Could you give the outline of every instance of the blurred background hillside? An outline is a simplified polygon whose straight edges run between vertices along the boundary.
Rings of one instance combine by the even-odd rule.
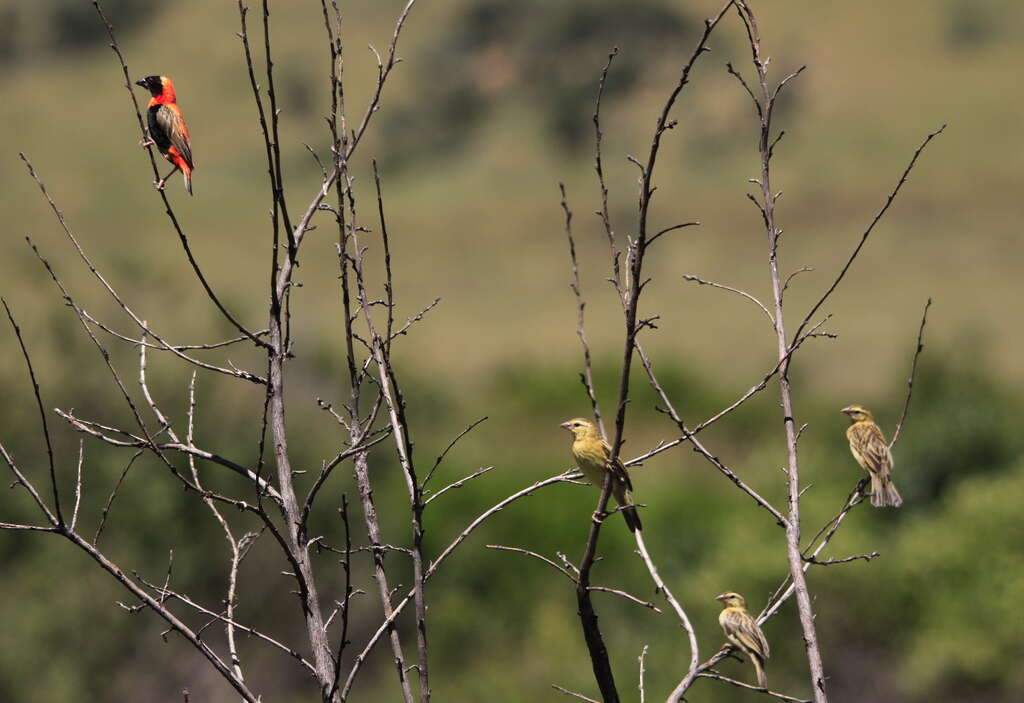
[[[854,401],[873,408],[887,434],[897,423],[923,302],[934,297],[911,414],[896,451],[896,481],[907,503],[899,512],[857,508],[825,556],[881,551],[880,559],[810,571],[825,662],[836,701],[1016,702],[1024,699],[1024,626],[1014,610],[1024,597],[1024,459],[1020,300],[1024,99],[1015,85],[1024,56],[1024,15],[1013,0],[927,0],[808,3],[788,0],[756,5],[774,80],[807,63],[778,106],[776,127],[787,130],[774,161],[784,272],[813,265],[787,292],[788,318],[799,320],[844,262],[924,135],[947,123],[825,311],[838,338],[807,343],[794,365],[798,421],[809,423],[801,444],[808,535],[836,511],[861,472],[848,454],[840,408]],[[572,209],[599,394],[609,415],[621,356],[622,314],[613,294],[593,166],[593,93],[610,48],[619,46],[604,102],[604,153],[614,230],[624,239],[635,227],[636,171],[625,156],[646,154],[656,116],[716,2],[419,0],[409,19],[382,107],[354,164],[363,223],[375,222],[370,158],[379,162],[389,218],[400,320],[441,296],[443,302],[395,346],[420,461],[429,462],[474,418],[490,418],[460,443],[442,467],[441,485],[483,465],[497,469],[427,510],[428,552],[436,555],[467,521],[503,496],[569,466],[568,439],[557,423],[587,412],[558,187],[564,181]],[[0,290],[22,325],[49,407],[71,408],[106,425],[128,424],[130,415],[93,347],[23,238],[29,234],[83,308],[128,335],[136,331],[83,266],[16,154],[26,152],[94,263],[160,333],[177,345],[210,342],[233,334],[199,287],[160,205],[117,63],[89,2],[10,0],[0,7],[0,206],[6,221]],[[662,316],[644,344],[687,420],[705,419],[755,383],[773,366],[774,340],[761,312],[736,296],[681,281],[687,272],[770,297],[765,238],[745,193],[758,169],[754,110],[724,64],[749,72],[745,35],[733,16],[715,34],[678,106],[658,162],[652,224],[703,223],[663,239],[649,262],[643,312]],[[169,195],[213,288],[251,329],[264,326],[270,244],[265,156],[239,40],[238,6],[231,2],[106,0],[133,79],[158,72],[174,78],[197,156],[193,199],[172,178]],[[429,585],[433,688],[438,701],[562,700],[552,682],[596,696],[569,583],[536,561],[483,548],[497,542],[579,558],[595,497],[590,489],[557,485],[514,505],[479,530]],[[128,615],[114,603],[126,596],[88,561],[56,538],[0,532],[0,700],[35,702],[150,700],[229,700],[230,689],[150,614]],[[758,609],[785,574],[783,534],[700,458],[682,448],[659,456],[634,473],[649,544],[665,578],[693,616],[705,657],[721,645],[716,593],[740,590]],[[215,601],[223,594],[225,546],[216,523],[147,456],[129,470],[103,542],[118,561],[162,581],[170,548],[179,590]],[[293,310],[296,347],[288,382],[294,463],[311,469],[338,451],[341,437],[314,400],[346,397],[333,225],[325,218],[304,246]],[[305,208],[321,174],[303,144],[327,154],[328,60],[319,2],[274,4],[272,31],[290,207]],[[674,621],[621,600],[596,599],[622,695],[635,700],[638,653],[646,643],[648,696],[662,699],[682,674],[689,653]],[[708,433],[707,444],[775,505],[784,505],[784,445],[774,385]],[[255,459],[263,395],[253,386],[200,375],[198,441],[244,463]],[[243,569],[239,616],[297,642],[300,617],[270,540],[262,539]],[[386,48],[400,1],[345,2],[346,95],[351,117],[361,115],[376,73],[369,45]],[[46,471],[37,415],[15,338],[4,333],[0,363],[6,401],[0,407],[0,438],[38,478]],[[809,694],[795,606],[790,602],[767,626],[773,689]],[[244,646],[253,686],[269,701],[312,702],[299,667],[250,641]],[[595,580],[657,599],[618,519],[603,535]],[[85,519],[93,525],[129,457],[87,441]],[[639,374],[628,423],[628,457],[675,436]],[[407,544],[404,483],[384,451],[373,468],[388,542]],[[158,355],[149,361],[153,388],[176,420],[184,420],[190,369]],[[390,656],[378,649],[352,700],[399,700]],[[338,473],[319,523],[324,534],[341,534],[334,506],[357,495],[350,475]],[[79,437],[54,422],[61,477],[72,479]],[[759,695],[700,681],[691,701],[749,701]],[[365,596],[352,638],[358,647],[379,623],[376,596]],[[0,520],[31,520],[22,490],[0,498]],[[257,352],[234,346],[208,358],[260,371]],[[112,344],[114,363],[134,385],[137,356]],[[319,568],[329,586],[340,584],[335,561],[325,554]],[[747,680],[750,667],[727,661],[722,670]],[[354,539],[366,537],[354,510]]]

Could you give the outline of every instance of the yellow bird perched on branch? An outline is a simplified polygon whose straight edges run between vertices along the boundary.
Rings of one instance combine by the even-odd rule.
[[[889,446],[881,430],[875,422],[871,412],[861,406],[851,405],[841,410],[851,418],[851,423],[846,432],[852,454],[860,466],[871,476],[871,504],[876,507],[901,507],[902,499],[891,480],[893,460]]]
[[[590,481],[599,489],[603,488],[605,477],[610,471],[612,478],[612,494],[622,508],[622,512],[630,531],[635,532],[642,529],[641,522],[629,494],[632,488],[628,474],[621,461],[617,459],[613,466],[610,461],[611,447],[602,438],[595,424],[583,418],[574,418],[559,425],[572,433],[574,437],[571,450],[579,468]]]
[[[752,615],[746,610],[745,598],[734,592],[727,592],[716,596],[716,600],[722,601],[724,607],[719,617],[719,621],[729,642],[749,657],[755,669],[759,688],[767,689],[767,682],[764,664],[770,655],[770,649],[765,636]]]

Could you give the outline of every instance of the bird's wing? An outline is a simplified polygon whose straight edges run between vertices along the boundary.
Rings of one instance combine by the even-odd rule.
[[[188,131],[183,116],[177,105],[163,103],[155,113],[155,118],[157,123],[167,136],[171,144],[184,159],[190,168],[194,168]]]
[[[864,468],[884,476],[890,473],[892,465],[892,457],[888,445],[882,432],[878,425],[872,422],[865,422],[856,424],[853,439],[856,446],[856,453],[863,457]]]
[[[749,613],[743,610],[731,608],[725,611],[721,619],[723,627],[728,635],[732,637],[738,645],[752,653],[757,655],[764,659],[769,657],[770,651],[767,641],[757,623]]]
[[[615,479],[626,486],[627,490],[632,491],[633,489],[628,473],[620,459],[617,458],[614,465],[608,467]],[[611,454],[611,447],[607,441],[601,440],[606,456],[610,458]]]

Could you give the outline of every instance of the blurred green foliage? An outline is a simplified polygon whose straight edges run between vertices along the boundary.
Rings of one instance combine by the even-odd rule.
[[[811,570],[823,645],[838,700],[854,700],[869,689],[885,700],[970,700],[972,691],[985,690],[987,700],[1011,702],[1022,688],[1017,670],[1003,663],[1023,653],[1013,606],[1024,596],[1024,534],[1016,517],[1023,473],[1018,433],[988,433],[985,447],[950,435],[950,409],[967,405],[992,418],[1020,419],[1023,401],[965,366],[928,360],[918,378],[913,408],[898,449],[896,479],[908,502],[899,512],[857,507],[823,557],[880,551],[880,559]],[[592,489],[555,485],[506,508],[476,533],[430,584],[430,630],[436,694],[455,700],[518,701],[524,690],[541,691],[552,682],[589,691],[592,687],[577,622],[572,585],[551,569],[522,555],[487,550],[485,544],[503,544],[578,558],[595,498]],[[6,591],[8,632],[31,644],[0,663],[0,697],[28,701],[75,700],[74,690],[102,699],[108,694],[111,667],[133,687],[137,672],[111,663],[122,660],[147,669],[159,691],[205,678],[164,668],[156,625],[148,615],[129,616],[111,603],[124,597],[87,561],[53,538],[0,533],[0,553],[9,567]],[[740,589],[758,608],[785,575],[782,531],[689,450],[679,447],[633,472],[649,542],[664,575],[694,617],[705,655],[719,644],[714,593]],[[577,408],[583,399],[572,369],[523,368],[496,376],[493,392],[508,401],[456,448],[437,475],[436,488],[484,464],[497,469],[449,494],[427,511],[427,551],[435,556],[468,520],[504,496],[567,466],[559,428],[537,420],[546,408]],[[225,549],[218,527],[198,502],[181,492],[159,464],[144,457],[128,473],[102,542],[124,564],[140,565],[147,580],[161,582],[173,548],[173,584],[191,596],[217,601],[224,586]],[[671,618],[598,594],[600,617],[624,690],[636,685],[634,658],[642,645],[650,645],[647,685],[655,692],[672,685],[685,647]],[[804,502],[808,537],[836,511],[860,474],[841,436],[846,419],[806,394],[798,399],[802,419],[812,424],[803,441],[804,474],[813,485]],[[772,502],[784,502],[783,448],[775,408],[767,394],[713,432],[712,447],[743,457],[733,465]],[[255,577],[282,569],[272,542],[264,535],[243,570],[240,617],[301,642],[297,605],[281,594],[285,579]],[[447,384],[416,377],[406,387],[420,466],[427,466],[471,411],[471,399],[448,397]],[[604,533],[596,580],[657,601],[625,530],[614,518]],[[798,695],[805,688],[798,622],[791,604],[765,627],[773,646],[772,685]],[[376,495],[390,542],[408,544],[403,485],[394,461],[382,449],[373,458]],[[246,655],[255,684],[281,700],[313,700],[286,692],[303,688],[298,670],[251,642]],[[89,441],[83,515],[93,523],[125,460]],[[696,417],[730,398],[677,365],[665,365],[663,378]],[[628,453],[640,451],[635,436],[672,437],[669,425],[653,413],[638,383]],[[342,491],[356,501],[350,479],[338,477],[315,524],[335,544],[342,538],[336,508]],[[394,697],[393,673],[380,661],[357,690],[374,699]],[[377,622],[372,596],[359,596],[354,642],[360,643]],[[52,651],[60,675],[41,683],[31,661],[40,651]],[[325,552],[319,562],[326,593],[341,587],[335,557]],[[208,485],[239,491],[237,480],[207,466]],[[223,453],[243,456],[251,447],[227,434],[218,436]],[[305,436],[308,444],[330,443],[330,428],[315,421]],[[409,583],[407,564],[394,554],[387,558],[395,583]],[[899,412],[899,397],[877,409],[888,429]],[[69,642],[82,635],[89,642],[88,655],[69,658]],[[745,701],[743,692],[716,688],[715,700]],[[614,365],[598,368],[599,388],[609,389]],[[372,593],[365,564],[358,564],[356,583]],[[362,542],[358,506],[352,508],[354,540]],[[738,663],[725,663],[723,669],[742,678],[749,672]],[[250,520],[229,515],[238,529],[256,529]],[[865,671],[882,672],[864,689]],[[171,639],[176,656],[193,657]],[[711,684],[702,682],[694,692],[705,697]],[[206,635],[219,642],[217,627]]]
[[[833,701],[1017,703],[1024,696],[1022,628],[1014,610],[1024,597],[1024,542],[1018,508],[1023,488],[1020,335],[1002,304],[1019,295],[1017,170],[1024,103],[1006,86],[1024,47],[1021,16],[1012,0],[887,3],[774,3],[761,14],[775,67],[812,66],[780,103],[779,121],[789,133],[777,151],[786,265],[820,267],[796,281],[786,300],[797,312],[837,267],[923,132],[948,119],[953,125],[928,155],[831,305],[840,339],[805,346],[793,370],[799,420],[810,423],[801,443],[807,536],[834,514],[861,473],[847,451],[839,407],[856,401],[872,407],[890,434],[899,415],[914,323],[927,294],[937,297],[909,420],[896,450],[896,481],[908,504],[898,512],[856,508],[824,558],[880,551],[879,559],[810,571]],[[555,183],[565,179],[574,209],[598,391],[606,416],[613,406],[622,333],[618,304],[608,291],[605,237],[594,219],[590,113],[597,77],[613,44],[621,46],[605,94],[606,155],[615,231],[630,235],[636,173],[621,155],[643,153],[654,117],[711,3],[682,10],[668,2],[487,2],[417,3],[395,73],[357,169],[380,157],[393,237],[400,319],[442,294],[443,304],[395,345],[420,465],[429,465],[457,432],[483,414],[490,418],[457,445],[434,480],[435,489],[484,465],[497,467],[428,508],[426,547],[435,556],[471,518],[506,495],[569,466],[568,440],[556,423],[586,411]],[[89,3],[16,1],[0,7],[4,153],[28,152],[98,267],[175,343],[207,341],[232,334],[204,301],[153,198],[121,80]],[[751,109],[721,64],[747,61],[742,39],[731,26],[698,68],[661,157],[657,219],[702,219],[707,230],[659,244],[648,303],[663,317],[648,346],[663,384],[689,421],[705,418],[742,393],[773,364],[758,312],[715,291],[679,289],[678,275],[690,271],[763,293],[765,254],[754,211],[738,207],[754,166]],[[579,559],[595,498],[593,489],[560,484],[507,507],[468,540],[428,586],[436,700],[518,702],[526,698],[562,699],[551,683],[595,694],[568,580],[526,556],[485,549],[496,542]],[[53,537],[0,532],[4,577],[0,610],[0,699],[31,703],[91,700],[182,700],[228,700],[231,691],[149,613],[130,614],[115,604],[126,595],[89,561]],[[246,320],[262,319],[268,246],[261,143],[237,43],[233,3],[184,2],[154,14],[153,3],[107,1],[133,72],[174,74],[200,162],[195,199],[174,199],[201,261],[228,305]],[[650,549],[696,625],[704,655],[721,644],[714,594],[733,588],[760,606],[785,575],[782,531],[698,457],[682,446],[634,471]],[[40,371],[45,402],[112,425],[132,422],[100,358],[19,236],[30,233],[81,304],[126,334],[133,330],[77,260],[15,158],[0,170],[0,206],[9,218],[3,284]],[[180,490],[160,462],[141,456],[126,473],[100,544],[123,566],[162,584],[173,552],[172,586],[213,604],[224,598],[226,544],[206,508]],[[295,465],[312,472],[342,445],[337,426],[313,401],[344,399],[332,234],[324,223],[306,245],[293,316],[297,344],[287,383]],[[324,150],[326,48],[320,42],[318,4],[272,5],[287,184],[299,204],[320,174],[300,143]],[[689,653],[673,619],[599,593],[596,602],[624,697],[637,690],[637,655],[646,644],[649,698],[674,686]],[[784,449],[774,386],[706,433],[708,444],[775,505],[784,505]],[[261,405],[260,389],[200,375],[197,441],[243,463],[255,464]],[[263,534],[243,566],[239,618],[290,642],[302,642],[301,615],[271,538]],[[37,481],[47,474],[35,407],[13,338],[3,335],[1,438]],[[398,2],[346,4],[346,71],[352,115],[363,106],[375,65],[364,45],[386,46]],[[255,688],[273,701],[313,701],[304,672],[258,642],[243,639],[243,660]],[[792,603],[767,625],[772,685],[796,695],[808,693],[798,624]],[[595,580],[658,601],[618,519],[603,534]],[[131,455],[86,441],[83,530],[91,535]],[[407,544],[404,483],[385,445],[372,454],[373,479],[388,541]],[[635,456],[674,434],[642,376],[637,374],[624,453]],[[313,522],[332,545],[343,537],[336,508],[347,494],[355,543],[366,540],[351,475],[338,472]],[[151,386],[170,417],[183,421],[190,370],[156,354],[150,357]],[[358,559],[351,655],[381,621],[365,560]],[[381,648],[356,689],[356,700],[396,700],[394,668]],[[52,416],[62,487],[71,486],[79,440]],[[32,521],[35,513],[21,489],[0,499],[0,520]],[[757,695],[701,681],[693,700],[746,701]],[[247,486],[217,466],[200,466],[209,487],[244,495]],[[317,562],[325,594],[341,593],[337,556],[324,551]],[[135,395],[136,350],[112,345],[112,360]],[[208,358],[260,371],[259,354],[237,346]],[[411,583],[407,561],[387,556],[394,583]],[[238,532],[259,528],[244,515],[228,514]],[[747,679],[750,667],[726,661],[723,671]],[[224,633],[214,624],[204,635],[218,645]],[[373,197],[364,189],[359,207],[368,215]]]

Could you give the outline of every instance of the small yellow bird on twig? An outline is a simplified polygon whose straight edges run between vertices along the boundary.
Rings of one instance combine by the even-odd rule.
[[[900,507],[903,500],[891,480],[893,460],[889,446],[882,431],[875,422],[871,412],[859,405],[851,405],[841,410],[851,418],[851,423],[846,432],[852,454],[860,466],[871,476],[871,504],[876,507]]]
[[[622,508],[622,512],[630,531],[635,532],[642,529],[641,521],[629,493],[633,489],[628,474],[620,459],[616,459],[614,465],[610,464],[611,448],[607,442],[603,440],[594,423],[582,418],[574,418],[559,425],[572,433],[574,437],[571,450],[579,468],[584,474],[599,490],[603,488],[605,477],[610,471],[612,478],[612,494]]]
[[[729,642],[748,656],[754,666],[759,687],[767,690],[767,681],[764,664],[770,655],[770,649],[765,636],[752,615],[746,610],[745,598],[734,592],[726,592],[716,596],[716,600],[721,601],[724,607],[719,616],[719,621]]]

